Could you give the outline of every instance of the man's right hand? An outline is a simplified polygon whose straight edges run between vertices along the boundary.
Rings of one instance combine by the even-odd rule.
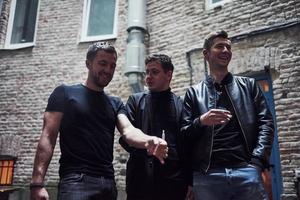
[[[49,196],[47,190],[44,188],[32,188],[31,191],[31,200],[49,200]]]
[[[152,155],[158,158],[162,164],[164,163],[164,159],[167,158],[168,154],[168,149],[167,142],[163,139],[153,136],[148,141],[146,144],[146,148],[149,155]]]
[[[210,110],[199,117],[200,123],[203,125],[209,126],[216,125],[224,124],[228,122],[232,117],[230,111],[222,109],[212,109]]]

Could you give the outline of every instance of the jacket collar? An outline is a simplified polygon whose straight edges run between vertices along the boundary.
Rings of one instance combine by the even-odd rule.
[[[233,75],[229,72],[228,73],[221,82],[220,86],[221,85],[227,85],[232,83],[233,79]],[[210,86],[213,86],[215,83],[214,79],[211,75],[207,75],[205,81],[206,84]]]

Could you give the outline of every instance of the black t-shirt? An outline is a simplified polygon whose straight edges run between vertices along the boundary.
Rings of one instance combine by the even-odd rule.
[[[104,176],[110,178],[114,178],[114,171],[112,163],[113,157],[114,132],[117,119],[117,114],[125,113],[124,105],[120,99],[116,97],[112,97],[107,95],[103,92],[94,91],[80,84],[71,86],[62,85],[56,88],[49,98],[46,110],[48,112],[54,111],[63,113],[63,116],[60,127],[60,143],[61,153],[59,174],[62,176],[66,174],[74,172],[81,173],[85,173],[97,176]]]
[[[214,136],[212,153],[211,168],[228,167],[237,167],[246,165],[250,158],[246,150],[246,147],[243,138],[241,129],[239,125],[238,120],[224,85],[215,84],[216,90],[218,94],[217,108],[228,110],[231,112],[232,116],[231,120],[227,124],[221,125],[216,125],[214,128]]]

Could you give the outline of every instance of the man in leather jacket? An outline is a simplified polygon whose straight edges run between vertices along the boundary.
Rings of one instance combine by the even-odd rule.
[[[170,89],[170,84],[174,67],[169,56],[162,54],[154,54],[146,58],[145,62],[146,66],[146,82],[150,91],[147,91],[131,95],[128,100],[126,106],[128,118],[135,127],[140,129],[147,134],[163,138],[168,142],[168,156],[163,165],[157,159],[152,156],[148,155],[146,151],[130,147],[120,138],[120,143],[130,154],[126,170],[126,184],[127,200],[184,200],[187,194],[188,187],[187,166],[184,162],[183,149],[183,142],[180,136],[180,124],[182,109],[182,102],[181,98],[175,95]]]
[[[232,75],[228,70],[228,65],[232,56],[230,39],[225,31],[220,31],[210,34],[205,40],[203,50],[205,62],[208,62],[210,74],[206,78],[198,84],[188,89],[185,96],[183,110],[183,116],[184,120],[182,130],[182,134],[186,137],[189,142],[190,152],[190,160],[193,171],[193,189],[196,200],[216,200],[220,199],[225,200],[234,200],[238,199],[249,200],[253,200],[268,199],[262,182],[261,171],[268,167],[269,159],[271,152],[274,130],[274,126],[271,113],[268,109],[266,101],[261,90],[252,78],[237,76]]]

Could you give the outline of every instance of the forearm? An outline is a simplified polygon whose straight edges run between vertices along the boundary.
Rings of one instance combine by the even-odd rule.
[[[42,135],[38,145],[36,154],[35,157],[31,183],[43,183],[45,175],[52,157],[55,145],[56,144],[53,145],[47,137]]]
[[[123,135],[124,140],[131,146],[137,148],[143,149],[147,148],[148,142],[154,136],[150,136],[145,134],[140,130],[136,128],[132,127],[129,127],[125,129]]]
[[[127,117],[123,114],[119,114],[118,116],[117,127],[126,142],[131,146],[138,148],[147,149],[148,154],[156,156],[160,161],[162,163],[164,163],[164,160],[167,156],[167,152],[168,150],[166,141],[160,138],[154,136],[150,136],[145,134],[140,130],[134,127],[130,122]]]

